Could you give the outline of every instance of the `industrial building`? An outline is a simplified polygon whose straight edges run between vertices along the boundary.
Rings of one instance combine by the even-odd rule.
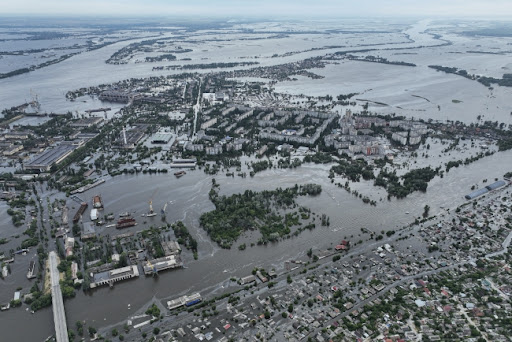
[[[108,90],[110,91],[105,91],[100,94],[99,97],[100,100],[105,101],[113,102],[126,103],[130,102],[133,98],[131,94],[119,91],[113,90]]]
[[[480,196],[489,192],[490,191],[495,190],[507,184],[506,183],[506,182],[502,180],[493,183],[485,187],[472,192],[464,197],[469,200],[470,200]]]
[[[499,188],[507,184],[506,183],[506,182],[502,180],[498,181],[497,181],[485,187],[490,191],[491,191]]]
[[[137,125],[133,127],[133,128],[129,130],[123,129],[119,138],[116,143],[120,145],[125,149],[134,149],[140,141],[144,136],[147,129],[148,129],[149,125],[140,124],[142,125]]]
[[[198,161],[194,158],[186,159],[182,159],[179,158],[175,159],[172,161],[177,164],[182,164],[195,163]]]
[[[466,199],[470,200],[480,196],[490,191],[486,188],[482,188],[477,190],[476,190],[465,196]]]
[[[82,226],[82,230],[81,239],[83,241],[88,239],[92,239],[96,238],[96,231],[93,222],[83,222]]]
[[[172,137],[172,134],[170,133],[157,133],[152,137],[151,142],[153,144],[168,144]]]
[[[3,151],[3,155],[6,156],[12,156],[21,151],[25,147],[22,145],[10,145],[4,150]]]
[[[178,242],[174,241],[162,241],[161,244],[163,249],[166,256],[171,255],[175,255],[180,253],[181,252],[181,248]]]
[[[61,144],[57,145],[46,150],[40,154],[35,156],[33,159],[23,164],[23,168],[26,170],[36,170],[40,172],[46,172],[50,170],[52,166],[60,163],[67,157],[76,149],[82,145],[69,142],[62,142]]]
[[[253,275],[248,275],[250,276],[242,277],[240,280],[241,285],[243,285],[255,282],[256,280],[255,276]]]
[[[188,168],[192,169],[196,167],[196,163],[171,163],[170,166],[170,168]]]
[[[84,141],[84,143],[86,143],[91,140],[95,138],[100,134],[98,133],[85,133],[81,132],[76,135],[76,139],[79,139]]]
[[[148,261],[143,267],[145,275],[148,275],[169,269],[179,268],[183,266],[183,264],[179,256],[180,255],[170,255],[168,256]]]
[[[27,140],[30,136],[31,134],[27,132],[7,132],[9,133],[5,133],[4,138],[7,140]]]
[[[102,272],[92,275],[91,273],[91,278],[93,278],[95,282],[91,282],[90,287],[93,288],[104,285],[108,285],[112,286],[116,282],[140,276],[137,265],[131,265],[133,266],[128,266],[116,269],[110,271]]]
[[[103,120],[103,118],[99,117],[91,117],[89,118],[84,118],[70,124],[71,127],[85,128],[89,128],[95,125],[99,125]]]
[[[133,102],[136,103],[150,103],[161,104],[165,103],[166,99],[164,97],[156,96],[136,96],[133,98]]]
[[[202,300],[201,296],[199,293],[195,293],[189,296],[186,295],[173,300],[167,302],[168,309],[171,310],[178,308],[185,305],[186,306],[191,306],[198,303]]]
[[[170,168],[195,168],[197,163],[196,159],[176,159],[170,164]]]

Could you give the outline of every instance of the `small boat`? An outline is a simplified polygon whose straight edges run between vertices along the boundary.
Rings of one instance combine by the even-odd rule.
[[[406,211],[405,214],[409,214],[409,211]]]
[[[123,212],[125,213],[121,213],[120,212],[119,217],[126,217],[131,215],[127,212]]]
[[[93,207],[97,209],[103,209],[103,205],[102,200],[100,195],[97,195],[93,197]]]
[[[178,178],[179,178],[184,175],[186,174],[186,172],[182,170],[182,171],[175,172],[174,175]]]

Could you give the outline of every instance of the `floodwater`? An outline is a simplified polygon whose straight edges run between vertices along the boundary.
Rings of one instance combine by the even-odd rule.
[[[157,212],[167,203],[167,221],[183,220],[199,243],[199,260],[194,261],[190,252],[184,252],[185,269],[162,273],[158,278],[141,278],[116,284],[114,289],[100,288],[89,294],[78,293],[76,298],[65,301],[68,326],[73,327],[75,321],[82,320],[98,328],[120,322],[150,301],[176,297],[194,291],[220,291],[228,278],[248,275],[257,266],[281,269],[286,260],[300,258],[310,248],[325,249],[345,238],[356,240],[361,227],[376,231],[394,229],[407,225],[422,213],[424,204],[430,205],[432,214],[439,212],[441,207],[452,208],[464,202],[464,196],[471,185],[486,179],[500,178],[511,169],[512,151],[498,153],[469,165],[453,169],[443,178],[436,177],[430,184],[427,193],[414,193],[405,199],[388,201],[382,189],[374,189],[371,181],[351,184],[352,188],[371,194],[374,199],[385,198],[375,207],[363,204],[361,200],[332,184],[327,177],[329,165],[305,165],[293,170],[273,169],[256,174],[254,178],[227,177],[223,174],[208,177],[201,170],[191,171],[178,180],[171,173],[152,175],[125,175],[107,179],[106,183],[79,196],[88,202],[94,194],[102,194],[106,213],[134,212],[139,225],[121,232],[135,231],[160,223],[160,217],[143,219],[139,215],[147,211],[150,198]],[[428,68],[429,64],[443,64],[444,54],[459,48],[438,48],[421,58],[410,55],[393,56],[392,60],[412,61],[418,64],[417,68],[349,61],[312,71],[326,77],[320,81],[297,77],[299,81],[278,83],[275,90],[296,94],[319,95],[361,92],[360,96],[368,100],[386,103],[389,107],[369,107],[374,110],[427,118],[472,122],[480,113],[487,119],[509,122],[505,114],[512,112],[509,88],[496,87],[492,90],[460,77],[436,72]],[[298,202],[319,214],[324,213],[330,216],[330,226],[302,232],[299,236],[266,246],[248,247],[244,252],[237,249],[223,250],[218,248],[198,225],[199,215],[214,208],[208,197],[213,177],[220,184],[221,194],[232,194],[250,189],[259,191],[308,183],[322,184],[323,193],[316,198],[300,197]],[[43,111],[59,113],[104,107],[98,100],[69,102],[63,96],[69,90],[136,77],[156,76],[164,73],[151,71],[152,67],[161,64],[141,64],[113,65],[104,63],[115,51],[136,40],[119,43],[75,56],[63,62],[26,74],[0,80],[0,103],[3,108],[19,105],[32,97],[31,90],[38,95]],[[302,52],[285,57],[269,58],[274,53],[283,53],[327,45],[344,45],[347,37],[341,42],[330,37],[314,45],[315,36],[292,37],[276,47],[276,40],[247,42],[245,49],[222,42],[210,43],[203,54],[198,47],[191,55],[208,57],[208,63],[222,61],[225,56],[242,61],[263,54],[256,60],[265,65],[286,63],[341,50],[349,50],[361,43],[338,49]],[[3,339],[11,341],[41,341],[54,332],[52,313],[50,308],[32,314],[20,308],[1,313],[0,326]],[[27,262],[19,261],[12,265],[13,274],[0,286],[0,302],[9,302],[18,283],[26,288],[31,286],[25,278]],[[419,44],[440,44],[424,31],[430,27],[428,21],[411,26],[407,33]],[[5,207],[0,206],[2,236],[10,236],[20,231],[10,227]],[[383,42],[380,48],[412,47],[416,43],[406,42],[399,45],[396,39]],[[482,60],[465,58],[463,63],[468,70],[470,62]],[[504,62],[503,57],[491,55],[488,60]],[[111,235],[120,233],[112,228],[104,228],[112,230]],[[78,207],[70,210],[70,218]],[[411,95],[423,96],[427,101]],[[457,64],[453,57],[449,63]],[[467,49],[468,40],[462,48]],[[21,258],[34,257],[30,254]]]
[[[327,66],[321,69],[313,69],[309,71],[325,77],[321,79],[313,79],[302,77],[295,81],[289,81],[279,82],[275,87],[276,92],[297,95],[304,94],[314,96],[324,96],[328,94],[334,97],[341,94],[359,93],[350,100],[360,99],[359,104],[365,104],[366,100],[386,104],[387,106],[370,103],[369,110],[381,114],[389,114],[394,113],[408,117],[446,121],[447,120],[457,120],[467,123],[476,122],[477,116],[481,115],[484,120],[512,123],[512,104],[509,100],[512,96],[512,88],[496,87],[492,90],[477,82],[458,76],[435,71],[427,66],[408,67],[357,61],[342,61],[338,64]]]
[[[227,177],[223,174],[208,176],[200,170],[188,171],[186,175],[177,179],[171,174],[149,175],[145,174],[118,176],[80,196],[88,202],[94,194],[101,194],[105,205],[105,213],[130,211],[135,213],[139,225],[121,232],[136,231],[160,223],[159,215],[144,223],[139,214],[147,211],[147,203],[152,196],[155,210],[159,211],[165,202],[169,203],[166,213],[168,221],[183,220],[199,243],[199,260],[195,261],[190,252],[185,251],[183,256],[186,269],[164,272],[157,278],[141,278],[116,284],[114,289],[100,288],[87,295],[79,292],[75,298],[65,302],[68,325],[73,326],[75,321],[84,320],[96,327],[111,325],[122,321],[150,301],[176,297],[182,294],[194,291],[206,293],[225,291],[220,285],[228,285],[230,277],[238,277],[248,275],[254,267],[283,269],[285,261],[302,257],[309,248],[322,249],[332,247],[339,240],[346,238],[357,242],[361,227],[376,231],[396,229],[408,224],[421,214],[425,204],[430,205],[432,214],[440,212],[440,207],[452,208],[464,202],[463,196],[468,192],[468,185],[482,182],[483,178],[499,178],[510,169],[511,151],[499,153],[469,165],[453,169],[443,178],[436,177],[430,184],[427,193],[414,193],[402,200],[384,200],[375,207],[363,204],[360,199],[333,185],[327,177],[330,166],[307,164],[295,169],[271,169],[257,174],[252,178]],[[323,192],[319,197],[300,197],[297,203],[311,208],[314,213],[330,215],[331,223],[329,227],[318,227],[312,231],[304,231],[299,236],[265,246],[248,247],[245,251],[238,251],[236,242],[231,250],[223,250],[214,245],[198,224],[199,215],[214,208],[208,197],[213,177],[220,186],[220,193],[228,195],[249,189],[257,191],[308,183],[322,184]],[[52,333],[51,310],[44,310],[33,315],[20,309],[14,309],[2,314],[10,319],[0,321],[0,327],[8,337],[26,340],[41,340]],[[21,329],[24,323],[12,319],[24,319],[28,315],[33,329]],[[363,182],[358,185],[361,190],[371,191],[371,182]],[[112,236],[121,233],[113,228],[106,228]],[[19,272],[24,276],[26,270],[13,267],[13,273]],[[1,292],[3,302],[13,294]],[[256,240],[259,233],[252,233]]]
[[[449,39],[454,45],[438,47],[444,42],[434,39],[426,30],[437,27],[428,21],[420,21],[404,31],[414,42],[407,39],[398,32],[365,34],[361,33],[291,35],[286,37],[255,40],[245,40],[249,36],[235,32],[199,32],[187,39],[175,43],[194,51],[179,56],[192,60],[151,63],[135,63],[132,59],[128,64],[116,65],[104,63],[111,55],[126,45],[143,40],[139,38],[114,44],[74,56],[60,63],[25,74],[0,80],[0,105],[5,108],[19,105],[37,95],[43,112],[64,113],[70,111],[74,113],[105,106],[100,101],[93,99],[71,102],[65,99],[65,92],[83,87],[113,83],[124,79],[176,74],[180,70],[152,71],[153,66],[223,62],[230,61],[258,61],[261,67],[293,62],[330,53],[363,49],[376,49],[365,54],[384,56],[390,60],[417,63],[417,68],[362,62],[344,62],[313,71],[327,78],[316,80],[298,77],[299,81],[279,83],[275,90],[295,94],[318,95],[335,95],[358,92],[367,100],[386,103],[389,107],[369,107],[383,113],[394,112],[408,116],[469,122],[475,121],[476,116],[483,115],[485,120],[511,121],[512,104],[508,100],[512,94],[512,90],[496,86],[492,91],[478,83],[458,76],[443,74],[427,67],[433,64],[464,67],[469,71],[499,77],[500,72],[508,72],[510,64],[504,41],[492,38],[482,48],[482,39],[471,39],[458,35],[445,33],[442,39]],[[480,49],[492,50],[501,54],[474,55],[466,52]],[[203,73],[222,70],[196,70]],[[174,37],[171,32],[160,37]],[[248,69],[253,66],[244,66],[236,69]],[[463,101],[456,104],[452,100]]]

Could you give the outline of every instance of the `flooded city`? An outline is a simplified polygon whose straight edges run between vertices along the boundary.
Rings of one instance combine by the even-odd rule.
[[[107,340],[112,341],[252,341],[251,335],[262,341],[443,340],[503,341],[510,330],[510,271],[512,140],[511,36],[506,22],[502,27],[490,21],[415,19],[318,20],[154,21],[107,25],[44,21],[29,26],[12,18],[0,28],[0,106],[2,111],[0,232],[2,332],[7,341]],[[437,311],[458,323],[444,329],[432,329]]]

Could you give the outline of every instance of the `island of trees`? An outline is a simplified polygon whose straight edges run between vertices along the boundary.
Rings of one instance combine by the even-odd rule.
[[[243,232],[249,230],[259,230],[262,236],[258,242],[260,244],[276,241],[291,234],[293,227],[296,235],[306,228],[313,229],[315,218],[310,216],[310,210],[306,208],[299,208],[295,200],[298,196],[315,196],[320,194],[322,190],[320,185],[312,184],[298,185],[285,189],[279,188],[275,190],[258,192],[247,190],[243,193],[229,196],[219,196],[218,187],[214,182],[209,194],[210,199],[215,206],[215,210],[201,215],[200,222],[213,241],[217,242],[222,248],[230,248]],[[326,226],[329,220],[325,216],[322,221]],[[293,211],[296,207],[298,211]]]

